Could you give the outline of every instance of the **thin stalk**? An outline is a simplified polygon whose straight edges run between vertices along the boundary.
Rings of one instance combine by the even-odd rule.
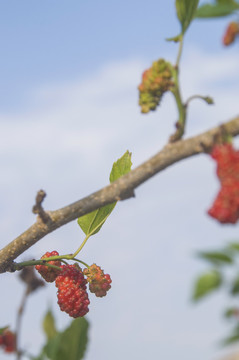
[[[72,259],[75,258],[82,249],[91,235],[92,234],[88,234],[85,238],[84,240],[80,246],[75,252],[72,256]]]
[[[88,233],[81,245],[72,256],[72,258],[75,258],[82,249],[91,235],[93,235],[104,223],[110,214],[110,213],[93,229],[89,234]]]
[[[61,268],[57,266],[50,264],[48,264],[48,261],[54,260],[56,259],[48,258],[47,259],[41,260],[34,260],[26,261],[18,263],[15,264],[15,270],[22,270],[23,267],[27,266],[44,265],[54,269],[61,270]]]
[[[181,59],[183,47],[183,37],[182,33],[179,37],[179,46],[178,53],[176,61],[175,67],[178,67]]]
[[[27,298],[30,293],[28,287],[27,287],[25,291],[21,300],[20,306],[17,313],[16,326],[16,360],[21,360],[21,358],[22,352],[20,351],[19,344],[20,333],[21,331],[22,317],[25,307]]]
[[[170,142],[174,142],[182,138],[182,137],[184,133],[186,120],[186,108],[184,104],[183,103],[180,91],[179,80],[179,64],[181,59],[183,47],[183,34],[180,34],[179,39],[179,44],[178,53],[175,66],[173,67],[172,65],[172,72],[174,83],[174,87],[172,91],[173,95],[174,95],[178,111],[179,116],[176,125],[176,132],[171,136],[169,140]]]
[[[208,96],[204,96],[196,94],[191,96],[190,96],[185,103],[185,107],[187,107],[192,100],[196,99],[200,99],[204,101],[208,104],[210,105],[214,104],[214,102],[212,98]]]
[[[82,264],[86,267],[89,268],[90,266],[84,262],[78,259],[74,258],[72,260],[76,261]]]
[[[186,118],[186,108],[184,104],[183,103],[180,91],[178,73],[178,67],[172,67],[172,72],[175,86],[172,92],[174,96],[176,103],[178,111],[179,116],[176,125],[176,131],[170,138],[170,142],[173,142],[179,140],[183,136],[185,128]]]

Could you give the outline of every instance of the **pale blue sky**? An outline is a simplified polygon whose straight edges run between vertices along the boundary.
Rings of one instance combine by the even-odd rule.
[[[146,116],[139,114],[137,87],[143,71],[154,60],[161,57],[174,61],[178,46],[163,39],[179,33],[179,25],[175,16],[174,1],[67,1],[9,1],[0,3],[0,44],[1,48],[0,67],[0,164],[2,172],[0,180],[1,201],[0,212],[1,246],[5,245],[31,225],[35,218],[31,211],[36,192],[42,187],[47,193],[45,209],[56,209],[87,195],[107,184],[112,163],[128,149],[133,153],[132,160],[135,167],[162,148],[172,131],[177,116],[172,96],[166,95],[159,110]],[[136,198],[119,204],[98,235],[92,238],[82,252],[82,259],[89,263],[96,262],[112,275],[112,290],[105,299],[91,299],[89,318],[91,323],[90,342],[86,360],[158,359],[175,360],[217,360],[222,351],[215,345],[227,332],[220,315],[227,301],[226,296],[213,297],[196,306],[191,306],[190,297],[192,284],[196,275],[206,267],[193,256],[196,250],[223,246],[225,241],[237,237],[238,226],[220,226],[205,214],[218,190],[218,184],[214,174],[214,164],[205,154],[173,166],[141,186],[136,192]],[[237,44],[225,50],[220,41],[228,20],[196,21],[186,34],[181,72],[183,98],[196,93],[213,96],[217,105],[210,107],[196,100],[189,110],[189,122],[186,136],[196,134],[238,114],[238,68],[239,58]],[[61,327],[67,325],[69,318],[57,308],[54,285],[49,285],[47,289],[37,292],[29,301],[22,333],[22,344],[34,353],[44,340],[40,327],[41,319],[50,303]],[[84,237],[76,223],[72,223],[46,237],[20,258],[39,257],[47,250],[58,249],[60,253],[72,252]],[[14,274],[3,274],[2,280],[1,307],[1,326],[8,324],[14,326],[16,308],[23,288]],[[1,359],[14,359],[1,354]]]
[[[153,59],[163,55],[165,51],[174,53],[177,47],[172,43],[165,43],[164,38],[178,34],[180,27],[175,15],[174,1],[155,0],[143,1],[109,1],[59,1],[53,0],[31,1],[7,0],[0,3],[0,47],[1,51],[0,64],[0,104],[3,109],[17,109],[25,100],[25,94],[33,87],[54,81],[55,83],[65,80],[73,79],[77,76],[84,76],[89,73],[93,72],[107,62],[113,61],[124,58],[145,57]],[[223,29],[223,20],[210,21],[195,21],[187,35],[188,43],[199,43],[202,48],[218,52],[222,48],[219,40]]]

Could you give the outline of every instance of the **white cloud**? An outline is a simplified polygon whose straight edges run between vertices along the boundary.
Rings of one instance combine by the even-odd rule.
[[[232,81],[234,83],[239,76],[238,71],[238,65],[239,57],[238,53],[232,53],[226,49],[224,53],[219,55],[212,53],[208,53],[206,54],[199,49],[195,47],[188,50],[188,55],[183,61],[185,62],[182,67],[182,71],[184,71],[191,80],[187,85],[192,84],[190,85],[204,86],[209,84],[213,87],[219,83],[225,80],[228,82]]]

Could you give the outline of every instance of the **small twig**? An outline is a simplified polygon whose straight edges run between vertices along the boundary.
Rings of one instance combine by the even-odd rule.
[[[21,360],[21,356],[26,353],[25,352],[21,350],[19,345],[20,341],[19,342],[21,330],[22,319],[26,304],[27,299],[30,294],[35,291],[41,287],[45,286],[45,282],[38,278],[37,279],[33,266],[28,266],[30,267],[26,267],[21,271],[19,276],[21,280],[25,283],[25,290],[22,298],[20,304],[17,314],[16,323],[16,356],[17,354],[16,360]]]
[[[187,108],[190,102],[195,99],[200,99],[206,102],[207,104],[212,105],[214,104],[214,100],[210,97],[208,96],[196,95],[198,94],[194,95],[193,95],[189,97],[185,103],[185,107]]]
[[[17,357],[16,355],[16,360],[20,360],[21,358],[22,352],[19,347],[19,341],[21,329],[22,319],[23,314],[26,304],[27,298],[30,293],[29,288],[27,287],[24,292],[23,296],[21,300],[20,306],[17,313],[16,326],[16,351]]]
[[[51,217],[45,212],[42,206],[42,203],[44,199],[46,196],[46,194],[44,190],[39,190],[36,197],[36,202],[32,209],[32,211],[34,214],[38,214],[41,219],[43,223],[47,224],[50,220],[51,222]]]

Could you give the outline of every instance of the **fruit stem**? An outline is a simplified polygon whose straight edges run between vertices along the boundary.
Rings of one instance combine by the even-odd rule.
[[[179,82],[179,71],[178,66],[177,64],[174,68],[172,65],[172,73],[175,85],[172,91],[173,96],[174,95],[176,103],[178,110],[179,116],[178,120],[176,124],[176,131],[170,138],[170,142],[174,142],[178,140],[183,136],[185,127],[186,119],[186,108],[184,104],[183,103],[180,91]]]
[[[84,265],[85,267],[89,268],[90,266],[86,263],[76,258],[71,259],[75,261],[76,261]]]
[[[179,37],[179,46],[177,58],[175,66],[178,67],[180,62],[183,48],[183,34],[180,34]]]
[[[22,270],[23,267],[28,266],[43,265],[59,270],[61,270],[61,268],[57,266],[50,264],[48,264],[48,261],[54,260],[56,259],[48,258],[47,259],[41,260],[33,260],[21,262],[19,263],[15,263],[15,270]]]

